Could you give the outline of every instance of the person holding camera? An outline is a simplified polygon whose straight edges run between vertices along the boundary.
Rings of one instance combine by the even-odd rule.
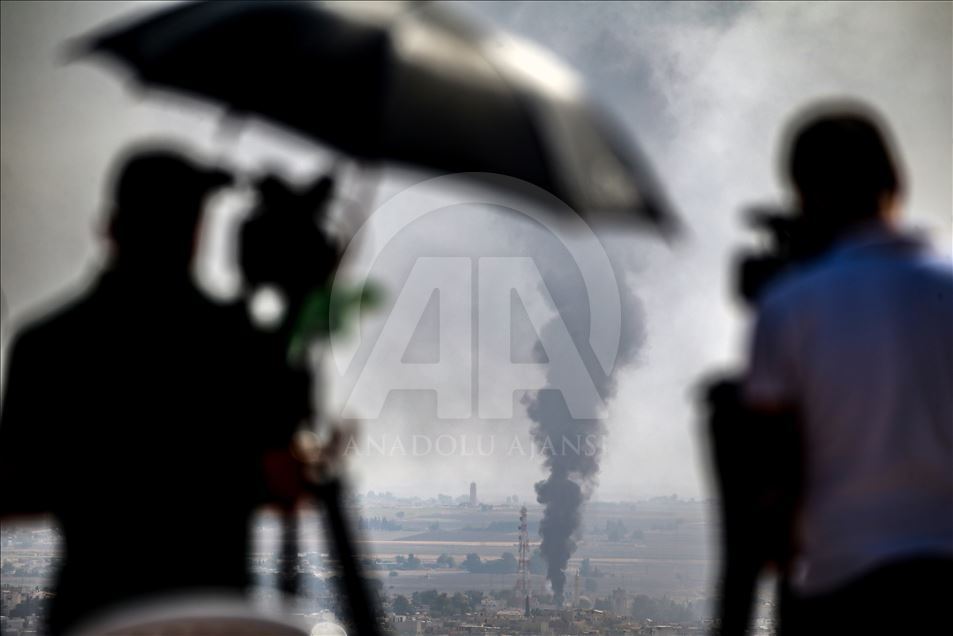
[[[896,158],[875,115],[860,104],[829,104],[810,110],[793,128],[788,167],[799,206],[799,221],[825,246],[819,255],[788,269],[759,295],[749,367],[741,389],[744,405],[767,425],[795,414],[800,439],[801,479],[792,532],[793,561],[781,606],[782,634],[851,633],[929,633],[939,625],[953,580],[953,267],[899,227],[903,185]]]
[[[289,377],[283,348],[253,327],[242,303],[221,304],[204,297],[190,276],[204,206],[209,195],[230,183],[230,176],[192,160],[180,149],[162,144],[137,147],[124,158],[116,176],[106,232],[112,256],[102,274],[76,299],[26,326],[13,339],[0,428],[0,470],[5,489],[0,515],[52,514],[63,535],[63,553],[49,625],[51,634],[60,634],[117,605],[162,595],[204,591],[239,593],[248,585],[249,518],[257,506],[275,498],[269,488],[276,456],[284,456],[294,430],[307,410]]]

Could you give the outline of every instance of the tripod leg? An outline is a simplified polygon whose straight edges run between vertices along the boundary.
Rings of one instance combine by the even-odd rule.
[[[282,532],[279,588],[287,602],[291,602],[292,598],[298,593],[298,521],[297,512],[294,508],[284,509],[282,516]]]
[[[381,633],[376,603],[376,599],[372,599],[362,576],[350,527],[344,514],[342,496],[344,490],[339,480],[332,480],[319,485],[317,494],[325,506],[325,515],[327,531],[333,544],[333,549],[341,569],[342,587],[338,592],[347,599],[350,624],[355,633],[361,636],[380,636]]]

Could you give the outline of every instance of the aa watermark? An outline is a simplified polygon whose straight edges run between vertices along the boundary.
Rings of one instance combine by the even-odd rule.
[[[549,436],[529,440],[517,435],[506,436],[493,434],[447,434],[429,435],[369,434],[360,436],[354,435],[349,438],[345,448],[345,454],[360,457],[427,457],[431,456],[448,457],[491,457],[498,456],[531,458],[570,455],[590,457],[606,455],[605,435],[590,434]]]
[[[359,334],[356,345],[346,348],[330,343],[334,367],[346,390],[343,412],[360,412],[363,419],[379,418],[392,391],[429,391],[435,393],[437,419],[513,419],[514,395],[546,389],[558,391],[572,419],[598,419],[605,416],[605,403],[591,371],[610,376],[616,361],[622,328],[621,301],[615,273],[604,248],[589,226],[561,201],[534,186],[500,175],[456,174],[428,180],[406,189],[387,201],[373,213],[374,233],[366,222],[349,245],[374,248],[370,257],[344,260],[357,262],[335,278],[331,301],[348,295],[337,291],[373,280],[378,257],[407,227],[425,221],[428,214],[463,205],[488,206],[526,217],[549,233],[564,247],[563,271],[576,271],[581,282],[577,300],[588,305],[588,327],[581,337],[576,322],[568,326],[537,261],[531,256],[419,255],[393,296],[393,301],[375,338]],[[424,362],[406,360],[404,355],[427,309],[436,297],[438,329],[435,360]],[[520,301],[543,354],[531,362],[514,362],[513,299]]]

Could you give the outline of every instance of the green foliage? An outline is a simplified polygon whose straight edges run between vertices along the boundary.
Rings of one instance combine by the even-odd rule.
[[[477,590],[467,590],[466,595],[470,606],[475,608],[480,606],[484,597],[484,592]]]
[[[651,598],[645,595],[636,595],[632,601],[631,616],[637,620],[642,621],[649,619],[658,622],[680,623],[693,621],[695,618],[688,604],[678,603],[668,598]]]
[[[470,572],[478,572],[482,571],[483,564],[481,559],[477,553],[469,553],[461,565],[462,568]]]
[[[500,559],[482,561],[478,555],[474,553],[468,554],[466,559],[461,565],[462,568],[472,573],[480,573],[503,574],[515,573],[518,569],[518,562],[515,556],[510,552],[506,552],[502,554]]]
[[[438,567],[454,568],[456,565],[455,559],[447,554],[443,553],[436,559],[436,563]]]
[[[358,525],[360,530],[378,530],[393,531],[402,529],[402,525],[385,517],[378,517],[359,517]]]
[[[403,595],[398,595],[394,600],[392,604],[392,611],[397,614],[406,615],[410,615],[414,613],[414,608],[409,599]]]
[[[464,594],[459,592],[452,595],[445,593],[439,593],[435,590],[427,590],[429,591],[413,592],[411,599],[412,605],[415,610],[427,607],[431,616],[437,617],[454,616],[474,611],[478,605],[474,605],[471,601],[472,597],[470,592]]]

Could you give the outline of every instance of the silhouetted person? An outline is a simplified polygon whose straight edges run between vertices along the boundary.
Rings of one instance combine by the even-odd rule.
[[[790,174],[805,221],[818,232],[827,233],[830,246],[817,258],[772,284],[760,299],[750,367],[743,391],[749,407],[769,417],[795,412],[803,443],[803,480],[795,527],[795,562],[781,617],[783,634],[935,633],[948,622],[945,605],[953,586],[953,267],[930,254],[919,240],[898,230],[897,220],[903,189],[896,161],[874,117],[858,105],[833,105],[809,113],[795,128],[789,160]]]
[[[109,224],[112,258],[107,268],[78,299],[22,329],[13,342],[0,429],[4,515],[51,512],[63,530],[65,559],[58,576],[50,629],[56,634],[117,603],[163,593],[202,589],[235,591],[246,587],[249,513],[264,497],[262,458],[266,449],[284,448],[301,412],[295,399],[284,400],[282,351],[252,328],[241,305],[219,305],[208,300],[195,287],[189,273],[206,196],[229,181],[226,175],[200,166],[173,149],[152,148],[133,153],[118,172]]]

